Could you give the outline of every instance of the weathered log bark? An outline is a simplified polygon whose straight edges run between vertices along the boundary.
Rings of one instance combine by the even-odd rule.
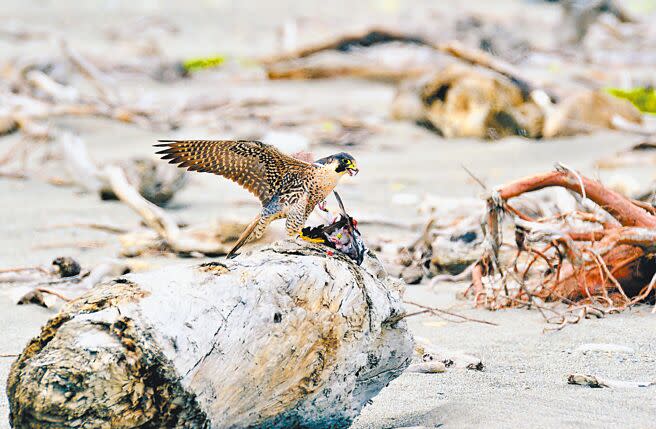
[[[364,404],[407,367],[412,355],[412,340],[404,321],[400,321],[402,284],[388,277],[374,255],[368,255],[361,267],[342,255],[327,257],[324,247],[284,240],[233,260],[192,266],[175,266],[152,272],[129,275],[102,285],[66,306],[28,345],[12,367],[7,383],[12,425],[17,428],[109,427],[114,428],[142,427],[229,428],[242,427],[347,427],[360,411]]]

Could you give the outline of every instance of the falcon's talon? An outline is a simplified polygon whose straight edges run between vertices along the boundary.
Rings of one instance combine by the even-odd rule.
[[[284,154],[273,146],[258,141],[204,140],[160,140],[156,146],[163,148],[158,153],[171,164],[175,164],[190,171],[208,172],[223,176],[237,183],[258,197],[262,204],[262,210],[241,235],[232,250],[228,253],[228,257],[234,257],[235,253],[242,245],[261,236],[271,221],[282,218],[287,218],[287,232],[293,236],[303,225],[317,204],[325,211],[325,199],[333,190],[344,174],[355,175],[359,171],[353,157],[343,152],[323,158],[311,163],[300,160]],[[309,239],[300,235],[304,240],[314,242],[324,242],[323,240]]]
[[[325,242],[322,238],[313,238],[306,236],[302,231],[300,232],[299,233],[299,238],[301,238],[303,240],[311,243],[322,244]]]

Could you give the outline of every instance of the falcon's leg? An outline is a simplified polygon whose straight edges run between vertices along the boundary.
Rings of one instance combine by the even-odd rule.
[[[270,223],[274,220],[280,218],[282,214],[279,209],[279,207],[276,203],[274,208],[270,203],[268,206],[263,209],[262,213],[255,218],[248,226],[240,236],[236,243],[226,257],[230,259],[236,257],[236,251],[244,245],[251,241],[255,240],[261,237]]]
[[[293,205],[289,210],[287,214],[286,225],[286,230],[288,235],[293,236],[300,234],[303,227],[307,218],[307,196],[305,196],[300,198],[298,202]]]
[[[307,197],[302,199],[291,208],[287,215],[286,228],[288,235],[292,236],[299,235],[303,240],[315,243],[323,243],[323,239],[314,239],[304,236],[302,232],[302,229],[308,216],[307,203]]]

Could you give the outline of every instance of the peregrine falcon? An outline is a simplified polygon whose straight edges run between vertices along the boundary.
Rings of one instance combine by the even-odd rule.
[[[305,162],[284,154],[275,147],[258,141],[204,140],[160,140],[155,146],[166,148],[157,152],[164,159],[190,171],[207,172],[223,176],[237,183],[260,199],[262,208],[260,212],[244,231],[228,254],[228,258],[234,257],[237,250],[247,242],[261,237],[267,227],[275,219],[286,218],[286,230],[289,235],[300,234],[305,222],[317,204],[322,203],[334,188],[344,174],[355,175],[359,171],[353,157],[347,153],[339,153],[317,160],[313,163]]]

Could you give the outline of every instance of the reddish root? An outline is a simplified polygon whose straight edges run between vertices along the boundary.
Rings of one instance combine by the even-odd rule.
[[[477,306],[485,305],[490,308],[533,305],[533,297],[546,301],[557,301],[572,305],[578,302],[586,304],[565,316],[555,318],[565,324],[592,315],[604,315],[611,309],[617,310],[644,300],[655,293],[656,275],[656,209],[625,197],[595,181],[568,170],[559,170],[522,179],[502,187],[489,199],[486,226],[486,253],[473,269],[471,290]],[[526,193],[554,186],[568,189],[595,203],[610,215],[609,220],[602,220],[590,213],[576,212],[549,219],[534,219],[508,204],[508,200]],[[498,252],[501,247],[500,220],[503,211],[515,219],[517,252],[512,263],[500,261]],[[591,231],[554,230],[569,216],[590,225]],[[540,252],[525,240],[535,227],[537,234],[531,236],[532,241],[542,241],[545,245]],[[492,288],[492,294],[486,290],[485,277],[493,281],[504,280],[503,287]],[[520,287],[511,293],[505,282],[511,277]],[[521,259],[527,265],[520,275],[516,266]]]

